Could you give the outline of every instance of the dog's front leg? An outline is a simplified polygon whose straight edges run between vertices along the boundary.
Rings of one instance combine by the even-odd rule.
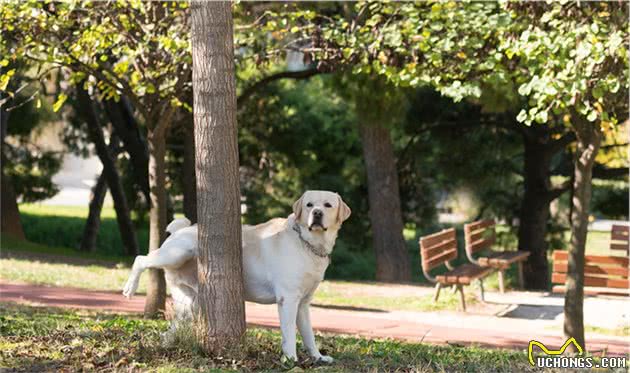
[[[302,336],[303,342],[310,355],[316,362],[320,361],[326,363],[332,363],[334,359],[331,357],[322,355],[318,349],[315,340],[310,318],[310,299],[305,299],[299,305],[297,317],[297,324],[299,331]]]
[[[297,361],[296,344],[296,323],[299,300],[295,297],[280,296],[277,300],[282,338],[282,349],[285,356],[290,359]]]

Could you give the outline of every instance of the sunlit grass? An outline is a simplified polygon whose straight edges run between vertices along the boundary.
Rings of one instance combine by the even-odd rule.
[[[210,356],[203,353],[190,334],[183,333],[172,347],[162,345],[159,335],[167,329],[167,322],[112,314],[19,306],[4,303],[0,305],[0,367],[10,367],[19,371],[144,371],[172,372],[243,371],[285,371],[362,372],[401,371],[436,372],[520,372],[533,371],[527,362],[527,355],[521,351],[494,350],[475,347],[438,346],[389,340],[371,340],[340,336],[317,335],[321,351],[335,358],[335,362],[328,366],[317,366],[300,350],[297,367],[282,360],[280,350],[280,334],[277,330],[249,328],[239,349],[223,356]]]

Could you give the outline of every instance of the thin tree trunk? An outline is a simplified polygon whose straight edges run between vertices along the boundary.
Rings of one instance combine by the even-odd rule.
[[[546,239],[550,205],[551,200],[547,197],[551,184],[549,174],[551,159],[550,151],[545,145],[545,140],[534,134],[530,136],[524,136],[524,194],[521,205],[519,217],[518,245],[520,250],[528,251],[531,253],[523,267],[525,285],[526,289],[547,290],[549,285],[548,263],[547,256],[547,243]]]
[[[218,353],[239,343],[245,331],[245,316],[242,269],[242,246],[240,213],[239,167],[236,114],[236,98],[233,47],[231,2],[192,2],[192,30],[194,109],[197,181],[198,195],[203,197],[198,200],[199,240],[198,276],[199,280],[198,298],[199,310],[197,332],[199,340],[206,351]]]
[[[111,100],[103,102],[109,119],[115,131],[122,141],[125,150],[129,155],[135,180],[140,187],[146,199],[148,206],[150,203],[150,198],[148,169],[149,157],[147,144],[140,131],[140,128],[124,96],[118,103]]]
[[[574,127],[577,139],[576,161],[574,165],[574,176],[571,223],[571,242],[569,250],[564,309],[564,333],[567,338],[573,337],[586,350],[583,319],[584,276],[585,245],[587,236],[589,209],[592,187],[592,170],[601,142],[602,135],[597,126],[574,114]]]
[[[108,186],[110,190],[114,204],[118,224],[126,255],[134,256],[139,254],[139,249],[133,224],[131,220],[129,209],[120,177],[117,171],[113,154],[106,144],[102,128],[95,110],[94,103],[84,89],[78,87],[77,92],[79,111],[83,116],[88,128],[88,136],[95,146],[96,152],[103,165],[103,171],[106,177]],[[117,141],[113,137],[111,141]]]
[[[83,251],[92,252],[96,250],[96,242],[101,220],[100,216],[107,191],[107,184],[104,170],[99,176],[96,183],[92,189],[89,207],[89,213],[84,228],[80,245],[80,250]]]
[[[193,223],[197,223],[197,197],[195,167],[195,143],[193,127],[186,122],[184,125],[184,138],[183,161],[182,179],[183,193],[183,208],[185,216]]]
[[[11,178],[3,171],[6,164],[7,164],[4,151],[5,143],[5,139],[8,129],[8,121],[9,113],[0,107],[0,123],[1,139],[0,148],[2,164],[1,167],[1,186],[0,194],[1,198],[0,215],[0,232],[17,239],[24,240],[25,236],[21,222],[19,208],[17,203],[17,199]]]
[[[148,134],[149,154],[148,172],[149,176],[150,194],[151,207],[150,210],[149,251],[154,251],[158,249],[166,236],[167,214],[166,173],[165,167],[166,141],[164,132],[158,132],[150,130]],[[145,303],[144,315],[148,318],[152,318],[156,317],[165,310],[166,291],[166,285],[163,270],[154,269],[150,269],[147,287],[147,295]]]
[[[403,225],[400,198],[398,177],[395,158],[389,129],[379,125],[367,123],[362,123],[359,127],[367,175],[369,206],[369,215],[372,229],[373,241],[377,264],[376,277],[377,281],[394,282],[405,282],[410,281],[411,277],[409,258],[403,235]]]

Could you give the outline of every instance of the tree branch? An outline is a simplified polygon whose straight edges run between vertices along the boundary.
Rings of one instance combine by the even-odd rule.
[[[550,202],[561,196],[564,193],[569,190],[572,186],[573,181],[572,179],[568,179],[560,185],[559,185],[548,190],[546,197],[549,202]]]
[[[306,79],[316,75],[324,73],[314,68],[310,68],[310,69],[298,71],[287,71],[281,72],[268,76],[245,88],[241,94],[237,99],[237,107],[240,107],[255,91],[268,84],[274,81],[287,78],[299,80]]]

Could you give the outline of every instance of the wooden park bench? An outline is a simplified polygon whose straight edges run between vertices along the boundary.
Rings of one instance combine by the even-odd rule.
[[[630,245],[629,232],[630,234],[630,226],[622,225],[612,225],[611,234],[611,239],[610,248],[612,252],[618,252],[623,253],[627,256],[629,255]]]
[[[519,284],[522,289],[523,285],[523,279],[522,262],[526,260],[530,253],[525,251],[493,251],[492,248],[496,241],[495,223],[494,219],[477,221],[464,225],[466,254],[470,262],[485,267],[489,267],[498,271],[500,292],[504,294],[504,271],[509,268],[512,264],[517,263]],[[483,250],[487,252],[475,258],[475,254],[480,254]]]
[[[458,254],[455,228],[450,228],[437,233],[426,236],[420,238],[420,249],[422,261],[422,269],[425,277],[430,281],[436,284],[436,290],[434,301],[438,300],[442,286],[454,286],[456,291],[459,291],[460,295],[462,310],[466,312],[466,307],[463,286],[468,285],[475,279],[480,280],[481,299],[483,300],[483,286],[482,279],[490,273],[491,269],[468,263],[455,267],[452,266],[449,262],[458,258]],[[448,271],[434,277],[428,272],[442,265],[446,266]]]
[[[629,268],[629,257],[622,256],[585,255],[584,277],[584,294],[591,295],[621,295],[626,296],[630,295]],[[568,251],[555,250],[553,254],[552,284],[555,284],[552,289],[554,293],[562,292],[566,291],[565,284],[568,268]]]

